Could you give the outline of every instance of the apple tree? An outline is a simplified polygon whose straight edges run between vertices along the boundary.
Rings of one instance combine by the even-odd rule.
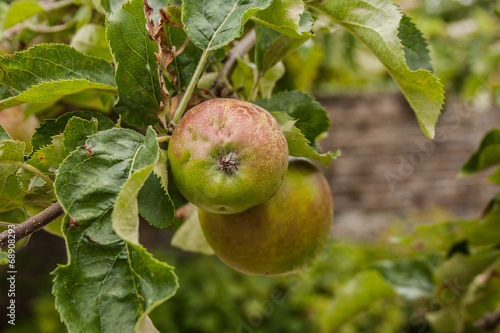
[[[300,91],[275,91],[276,84],[287,71],[282,60],[320,34],[330,34],[342,28],[365,45],[384,66],[411,105],[424,136],[432,139],[444,100],[442,85],[433,71],[426,40],[412,20],[392,0],[289,0],[184,1],[166,0],[92,0],[41,2],[30,0],[18,0],[0,3],[0,25],[3,31],[3,55],[0,61],[0,109],[22,106],[26,115],[36,115],[43,120],[31,138],[31,149],[0,128],[0,212],[5,230],[0,236],[0,260],[8,265],[13,244],[46,226],[63,235],[67,245],[68,261],[53,270],[53,291],[57,311],[69,332],[155,332],[154,326],[147,314],[182,288],[173,267],[154,258],[139,242],[139,216],[158,229],[170,227],[177,211],[189,201],[203,210],[193,212],[174,238],[176,246],[195,251],[215,251],[229,266],[250,274],[279,274],[295,272],[311,265],[302,261],[318,254],[312,243],[325,244],[333,212],[331,195],[314,163],[328,167],[341,152],[322,152],[319,141],[330,125],[326,110],[310,95]],[[357,305],[341,312],[342,298],[325,311],[324,331],[334,331],[338,322],[388,293],[404,291],[404,283],[396,273],[404,269],[428,279],[430,273],[420,265],[389,261],[352,278],[358,292],[340,297],[356,297]],[[467,276],[466,285],[498,259],[497,240],[490,229],[498,217],[499,198],[494,199],[485,214],[484,230],[459,222],[460,234],[483,252],[467,258],[456,255],[442,262],[436,277],[428,280],[442,290],[451,268],[474,266]],[[472,174],[500,162],[498,130],[490,132],[462,172]],[[461,313],[463,304],[458,301],[434,316],[436,324]],[[407,242],[422,238],[432,243],[427,230],[418,230]],[[439,250],[447,250],[463,239],[457,238],[435,246]],[[277,216],[284,224],[271,228]],[[490,179],[499,183],[498,169]],[[306,227],[298,222],[306,220],[315,221]],[[200,221],[208,241],[208,246],[200,230]],[[463,330],[465,319],[456,327]],[[284,253],[292,248],[300,252]],[[249,247],[248,241],[260,244]]]

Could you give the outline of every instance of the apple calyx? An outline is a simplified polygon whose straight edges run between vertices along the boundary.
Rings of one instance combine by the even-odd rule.
[[[232,175],[237,171],[239,170],[238,167],[239,163],[236,157],[236,154],[232,151],[227,154],[221,155],[220,155],[218,159],[217,168],[219,170],[226,173],[231,176]]]

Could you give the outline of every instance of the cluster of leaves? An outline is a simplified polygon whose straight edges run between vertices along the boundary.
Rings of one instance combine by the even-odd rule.
[[[443,100],[441,85],[431,70],[425,41],[410,19],[390,0],[326,1],[317,2],[256,0],[230,2],[221,0],[205,2],[203,7],[195,0],[183,0],[182,8],[171,2],[134,0],[126,1],[61,1],[48,6],[31,0],[17,0],[0,6],[0,24],[8,50],[26,49],[0,58],[0,109],[22,105],[27,113],[42,115],[64,113],[59,119],[45,119],[32,138],[33,151],[25,154],[25,143],[13,140],[3,129],[0,134],[1,213],[23,212],[24,208],[35,202],[51,203],[58,200],[66,214],[61,228],[68,250],[68,263],[53,271],[57,310],[70,331],[150,331],[152,324],[147,316],[152,309],[174,295],[179,285],[172,267],[153,258],[138,242],[139,213],[154,227],[164,228],[172,224],[175,205],[183,200],[174,196],[168,173],[166,154],[162,142],[166,141],[194,95],[200,97],[229,95],[253,101],[272,113],[284,130],[291,155],[315,159],[327,166],[337,153],[321,154],[315,140],[330,127],[325,110],[309,95],[295,91],[272,94],[275,83],[283,74],[282,59],[313,36],[312,23],[321,19],[343,27],[369,47],[385,66],[409,101],[425,135],[432,137]],[[76,107],[110,114],[115,121],[101,113],[87,111],[65,112]],[[241,36],[240,45],[233,46],[229,44]],[[72,37],[70,44],[42,42],[66,41]],[[241,51],[248,41],[253,48]],[[237,61],[233,72],[226,67]],[[222,82],[226,89],[215,89]],[[56,34],[52,40],[46,34]]]
[[[408,258],[380,261],[371,263],[369,268],[358,273],[341,288],[324,314],[322,323],[326,331],[334,331],[346,323],[349,319],[384,299],[391,299],[396,296],[406,303],[406,307],[413,311],[410,321],[415,328],[422,331],[427,331],[431,328],[435,333],[458,332],[481,332],[498,331],[500,316],[498,309],[500,305],[500,191],[490,202],[480,217],[472,220],[453,219],[448,221],[417,226],[410,236],[402,237],[397,240],[398,246],[410,246],[413,250]],[[500,164],[500,129],[494,129],[486,134],[477,150],[463,166],[460,173],[464,176],[470,176],[489,168]],[[500,184],[500,166],[489,177],[490,182]]]

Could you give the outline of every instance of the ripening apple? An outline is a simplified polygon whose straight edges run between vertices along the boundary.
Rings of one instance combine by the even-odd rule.
[[[179,190],[190,202],[206,211],[225,214],[234,214],[265,202],[278,191],[286,174],[288,163],[288,148],[285,136],[275,119],[264,109],[246,101],[219,98],[207,101],[192,108],[182,117],[169,142],[168,156],[173,178]]]
[[[279,191],[269,200],[264,203],[237,214],[217,214],[199,210],[199,219],[205,238],[216,254],[221,260],[234,269],[243,273],[258,275],[277,275],[298,272],[308,267],[321,252],[326,244],[333,215],[333,202],[328,184],[323,174],[313,165],[305,159],[291,159],[285,180]]]

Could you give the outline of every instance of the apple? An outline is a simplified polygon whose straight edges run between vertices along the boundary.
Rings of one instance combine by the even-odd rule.
[[[278,192],[269,200],[264,203],[237,214],[217,214],[199,210],[199,219],[205,238],[216,254],[221,260],[234,269],[243,273],[257,275],[278,275],[299,272],[311,265],[316,257],[320,254],[326,244],[333,215],[333,202],[329,186],[325,177],[318,169],[307,160],[292,158],[289,163],[288,171],[283,184]]]
[[[238,213],[267,201],[280,187],[286,174],[288,163],[288,148],[285,136],[275,119],[264,109],[251,103],[240,100],[219,98],[204,102],[192,108],[182,117],[169,142],[168,157],[173,179],[179,190],[188,200],[198,207],[210,212],[228,214]]]

